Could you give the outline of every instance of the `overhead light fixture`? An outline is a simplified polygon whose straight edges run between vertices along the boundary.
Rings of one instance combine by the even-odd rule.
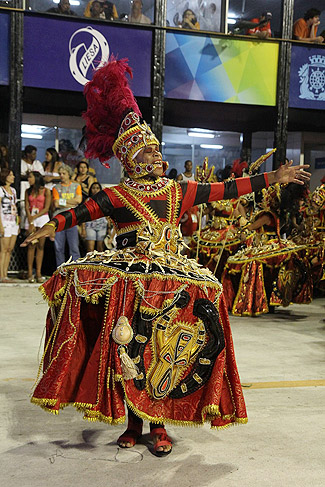
[[[35,134],[39,134],[42,133],[43,129],[47,128],[45,126],[35,125],[26,124],[22,124],[21,127],[21,131],[25,133]]]
[[[227,19],[227,23],[230,24],[235,24],[237,20],[237,16],[236,14],[232,12],[228,12]]]
[[[78,0],[70,0],[70,5],[74,6],[78,6],[80,5],[80,1]],[[57,4],[60,3],[60,0],[53,0],[53,3]]]
[[[35,139],[39,139],[39,140],[43,139],[43,136],[39,134],[25,133],[21,133],[21,137],[24,138]]]
[[[204,132],[193,132],[191,131],[186,134],[191,137],[209,138],[213,138],[216,136],[212,133]]]
[[[207,129],[197,128],[191,128],[193,129],[189,129],[189,131],[196,132],[201,132],[205,133],[209,132],[211,133],[213,132]]]
[[[200,144],[200,147],[206,149],[220,150],[223,149],[223,145],[217,144]]]

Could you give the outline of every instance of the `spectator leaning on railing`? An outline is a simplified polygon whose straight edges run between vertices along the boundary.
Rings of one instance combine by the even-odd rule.
[[[150,19],[142,13],[143,4],[142,0],[134,0],[132,1],[131,12],[129,18],[129,22],[132,23],[150,24],[152,23]]]
[[[105,13],[104,13],[102,4],[98,0],[94,0],[90,8],[90,17],[96,19],[102,19],[106,20]]]
[[[69,0],[60,0],[60,1],[57,7],[53,7],[47,10],[46,12],[50,13],[54,13],[58,14],[75,16],[76,14],[71,9]]]
[[[320,23],[320,11],[315,8],[311,8],[305,13],[303,18],[296,20],[293,27],[293,38],[301,41],[315,43],[321,43],[324,41],[324,37],[320,35],[318,36],[316,35],[318,26]]]
[[[183,28],[195,30],[200,30],[200,25],[194,12],[190,9],[186,9],[183,13],[182,16],[182,20],[181,27]]]
[[[115,4],[107,0],[106,1],[102,0],[90,0],[87,5],[84,12],[84,16],[90,18],[99,18],[107,20],[113,20],[118,19],[118,15]],[[98,6],[95,7],[95,9],[93,8],[95,1],[100,3],[100,15],[96,17],[98,8]]]
[[[260,39],[266,39],[272,36],[270,21],[272,18],[272,14],[269,12],[263,12],[259,18],[252,18],[251,22],[256,24],[255,28],[254,26],[253,26],[246,31],[246,34],[249,35],[257,37]]]

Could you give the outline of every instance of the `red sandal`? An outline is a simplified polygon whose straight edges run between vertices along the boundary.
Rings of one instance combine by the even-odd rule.
[[[162,427],[151,429],[150,434],[152,438],[157,435],[159,436],[159,440],[154,444],[154,454],[159,457],[166,456],[171,453],[172,449],[172,447],[170,450],[166,451],[162,450],[163,451],[157,451],[158,448],[163,446],[168,445],[172,446],[172,441],[170,437],[168,437],[166,430]]]
[[[130,448],[134,446],[138,442],[142,435],[143,421],[142,419],[138,418],[129,410],[128,419],[128,426],[125,432],[118,438],[117,443],[121,448]],[[121,445],[122,442],[130,443],[130,446]]]
[[[134,446],[142,436],[142,433],[133,429],[128,429],[118,438],[117,442],[118,446],[122,448],[130,448]],[[122,442],[126,442],[131,444],[131,446],[129,446],[121,445]]]

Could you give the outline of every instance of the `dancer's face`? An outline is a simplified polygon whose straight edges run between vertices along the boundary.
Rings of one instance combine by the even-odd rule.
[[[137,154],[136,158],[136,162],[141,163],[142,166],[152,165],[154,169],[149,173],[157,177],[162,176],[164,171],[163,167],[162,158],[162,154],[160,153],[158,145],[150,145],[145,147]]]

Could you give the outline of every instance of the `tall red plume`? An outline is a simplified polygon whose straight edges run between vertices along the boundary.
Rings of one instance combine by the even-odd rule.
[[[87,147],[85,153],[86,157],[96,158],[98,157],[101,162],[106,161],[114,155],[112,149],[114,142],[117,137],[120,125],[125,115],[132,110],[141,116],[141,113],[129,85],[126,75],[127,73],[132,79],[132,71],[127,63],[127,59],[118,60],[112,55],[108,62],[102,67],[95,71],[92,81],[86,84],[84,92],[87,102],[87,111],[82,114],[86,122],[86,133]]]

